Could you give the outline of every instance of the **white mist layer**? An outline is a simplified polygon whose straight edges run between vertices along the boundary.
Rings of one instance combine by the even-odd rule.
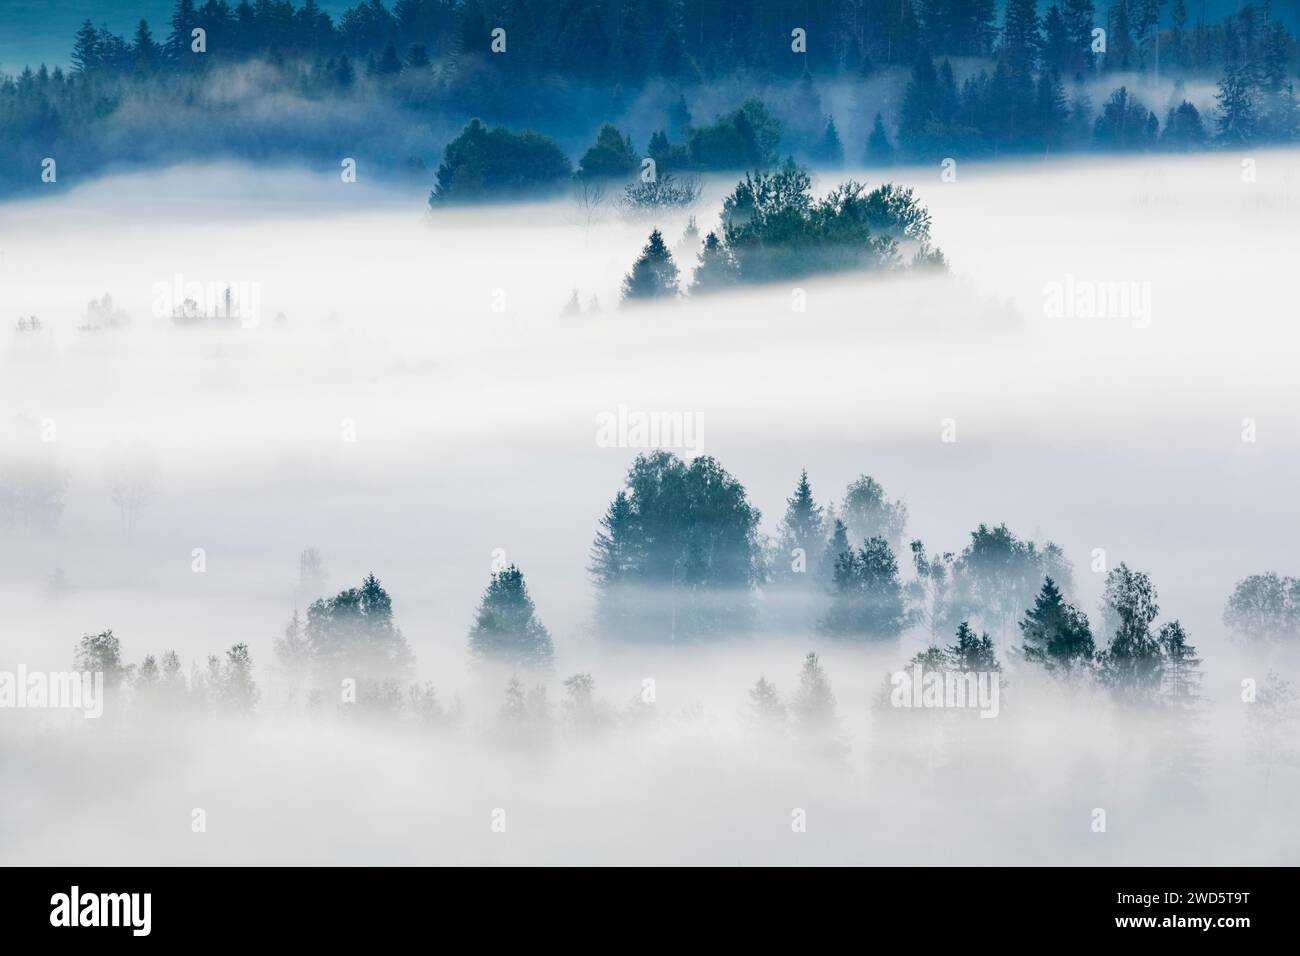
[[[268,698],[252,723],[182,725],[110,739],[84,726],[46,736],[4,711],[0,737],[15,797],[0,817],[10,862],[1296,862],[1295,777],[1279,776],[1261,793],[1243,759],[1240,681],[1275,665],[1228,643],[1219,616],[1235,581],[1260,570],[1300,573],[1289,523],[1298,477],[1294,247],[1300,152],[958,166],[956,183],[927,168],[892,171],[932,209],[934,238],[953,266],[950,279],[835,278],[789,285],[652,309],[617,310],[618,284],[655,223],[676,247],[686,215],[631,222],[611,213],[590,225],[571,201],[424,213],[424,196],[286,170],[201,166],[106,180],[61,196],[0,207],[0,319],[37,314],[46,331],[0,345],[0,446],[6,459],[55,466],[67,477],[66,510],[55,532],[6,532],[0,541],[1,667],[68,669],[79,636],[112,627],[131,662],[175,648],[188,663],[246,640]],[[976,524],[1005,522],[1022,537],[1056,540],[1075,564],[1077,598],[1095,621],[1102,576],[1089,570],[1093,548],[1152,575],[1165,619],[1180,618],[1206,660],[1208,766],[1202,802],[1180,816],[1178,787],[1133,774],[1132,728],[1099,703],[1084,722],[1021,673],[1007,690],[991,753],[963,771],[900,769],[868,704],[885,676],[924,644],[920,634],[871,654],[794,633],[703,653],[604,649],[587,632],[593,597],[585,566],[596,523],[638,449],[598,446],[596,416],[620,407],[698,415],[703,448],[744,483],[771,533],[803,466],[823,504],[864,471],[910,507],[909,532],[933,551],[959,550]],[[319,548],[335,591],[374,571],[392,595],[398,622],[444,702],[461,692],[468,715],[460,731],[430,739],[281,717],[273,706],[272,644],[295,606],[298,552]],[[499,689],[477,689],[466,668],[465,636],[497,548],[520,566],[557,647],[556,677],[590,669],[600,695],[621,708],[650,676],[658,688],[656,724],[525,758],[490,742]],[[834,769],[757,747],[744,728],[745,691],[763,674],[788,695],[805,651],[821,649],[852,749]],[[196,282],[257,283],[262,314],[257,328],[185,331],[152,314],[156,286],[180,276]],[[1045,285],[1065,282],[1150,284],[1150,316],[1052,317],[1044,313]],[[123,456],[156,467],[156,495],[128,530],[107,481]],[[133,318],[127,331],[78,333],[86,303],[108,292]],[[711,180],[696,213],[707,232],[732,180]],[[573,289],[600,313],[561,317]],[[1108,834],[1088,830],[1094,807],[1112,808]],[[208,833],[190,833],[190,808],[209,809]],[[61,567],[72,590],[51,595],[45,579]],[[790,833],[793,807],[808,810],[808,833]],[[488,831],[495,807],[510,815],[506,835]],[[207,572],[191,572],[193,548],[205,549]],[[955,422],[957,441],[940,441],[943,420]]]

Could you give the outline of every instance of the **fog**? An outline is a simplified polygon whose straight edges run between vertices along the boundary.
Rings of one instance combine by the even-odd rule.
[[[1234,582],[1265,569],[1295,575],[1294,489],[1300,484],[1293,231],[1300,199],[1300,151],[1263,152],[989,164],[891,170],[928,205],[951,274],[832,277],[653,307],[617,309],[620,282],[655,225],[677,254],[688,213],[630,219],[608,202],[591,212],[571,200],[427,212],[427,185],[394,188],[370,179],[248,165],[185,166],[100,180],[50,197],[0,205],[0,317],[39,316],[42,330],[0,339],[0,449],[6,474],[62,475],[65,505],[58,521],[0,527],[0,669],[68,670],[79,637],[112,628],[131,664],[174,648],[186,665],[247,641],[263,697],[254,716],[197,718],[109,712],[102,721],[6,710],[0,728],[7,798],[0,807],[1,860],[11,863],[1297,863],[1296,770],[1250,766],[1242,679],[1297,674],[1295,657],[1232,643],[1220,619]],[[901,730],[872,703],[884,681],[928,641],[919,631],[868,649],[768,627],[754,639],[696,648],[612,647],[593,637],[588,555],[598,522],[639,449],[597,443],[597,417],[620,408],[694,415],[700,446],[743,483],[772,535],[802,467],[824,505],[865,472],[909,506],[908,533],[935,551],[959,551],[981,521],[1061,545],[1074,564],[1076,601],[1095,618],[1104,576],[1093,571],[1095,549],[1152,575],[1164,620],[1180,619],[1205,660],[1207,704],[1196,734],[1200,768],[1166,744],[1168,728],[1086,691],[1068,698],[1008,660],[998,720],[924,714],[922,726]],[[371,571],[384,583],[423,680],[463,706],[459,724],[431,729],[294,709],[274,669],[273,645],[296,606],[357,584]],[[520,744],[497,726],[504,686],[470,672],[465,637],[492,569],[502,558],[519,566],[555,645],[553,734]],[[844,752],[826,754],[750,726],[747,692],[762,675],[788,696],[806,651],[819,651],[837,701]],[[177,328],[157,290],[179,282],[248,289],[259,310],[249,327]],[[1048,289],[1085,283],[1146,289],[1125,315],[1052,314]],[[587,670],[613,714],[600,731],[569,727],[559,706],[563,677]],[[109,293],[129,326],[87,332],[87,303]],[[715,177],[693,211],[707,233],[735,177]],[[324,559],[321,593],[302,593],[298,554],[314,546]],[[572,292],[600,309],[565,315]],[[192,809],[206,810],[206,832],[191,831]],[[791,832],[793,810],[806,812],[806,832]],[[1107,811],[1106,833],[1092,830],[1094,809]]]

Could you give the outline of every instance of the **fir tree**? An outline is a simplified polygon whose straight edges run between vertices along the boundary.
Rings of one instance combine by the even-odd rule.
[[[869,165],[887,166],[892,164],[894,160],[894,149],[889,140],[883,122],[881,114],[877,112],[874,119],[872,129],[867,140],[866,159]]]
[[[706,237],[702,248],[698,255],[697,264],[689,291],[693,294],[706,294],[734,286],[739,280],[737,266],[729,250],[723,246],[716,232],[710,231]]]
[[[624,302],[676,297],[678,293],[679,270],[664,242],[660,231],[656,228],[650,235],[648,243],[643,249],[623,283],[622,292]]]
[[[1067,677],[1090,665],[1096,651],[1087,616],[1074,606],[1067,603],[1055,581],[1047,576],[1033,606],[1019,624],[1023,641],[1022,648],[1025,659],[1043,666],[1050,674]]]
[[[522,572],[512,565],[502,571],[494,573],[482,599],[469,635],[470,654],[476,663],[491,661],[521,668],[548,668],[553,660],[553,648],[550,635],[537,617],[534,604],[528,593]]]
[[[639,160],[630,138],[623,135],[611,124],[604,124],[599,131],[595,142],[582,157],[579,164],[579,176],[591,179],[627,179],[638,169]]]
[[[844,153],[842,144],[835,125],[833,117],[828,117],[827,123],[821,139],[814,150],[814,155],[817,161],[823,165],[833,167],[842,166],[844,161]]]
[[[1244,145],[1253,141],[1256,137],[1258,118],[1255,102],[1253,77],[1249,67],[1229,67],[1219,82],[1215,98],[1218,105],[1216,118],[1217,140],[1227,144]]]
[[[217,700],[224,709],[238,713],[248,713],[253,710],[259,695],[252,674],[253,663],[246,643],[240,643],[232,646],[226,653],[226,659],[220,671],[220,680],[217,690]]]
[[[816,654],[810,651],[806,656],[800,673],[799,686],[793,697],[791,708],[797,729],[806,734],[819,734],[834,730],[837,724],[836,701],[824,670]]]
[[[899,579],[897,562],[887,542],[882,537],[868,539],[861,550],[844,552],[836,559],[833,575],[832,603],[821,625],[822,631],[830,636],[860,638],[892,638],[901,633],[908,623],[902,585]]]
[[[805,585],[817,580],[819,553],[826,536],[823,508],[815,503],[805,468],[801,474],[793,494],[787,501],[787,507],[778,530],[779,537],[776,569],[778,580]]]
[[[951,669],[963,672],[977,672],[986,673],[1000,671],[1001,667],[997,661],[993,642],[987,633],[977,635],[964,620],[957,629],[955,642],[944,649],[944,660]]]
[[[787,714],[786,708],[773,684],[760,677],[757,683],[749,692],[751,716],[756,723],[765,729],[772,729],[784,725]]]

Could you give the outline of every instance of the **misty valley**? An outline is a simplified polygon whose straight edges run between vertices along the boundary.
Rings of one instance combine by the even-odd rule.
[[[1293,268],[1300,174],[1294,33],[1271,7],[1059,1],[754,4],[746,13],[692,0],[167,2],[167,13],[110,2],[88,19],[51,11],[67,50],[53,55],[27,10],[0,8],[0,58],[25,42],[31,64],[0,61],[0,767],[0,862],[30,866],[528,865],[1293,866],[1300,860],[1300,564],[1291,530],[1300,465]]]

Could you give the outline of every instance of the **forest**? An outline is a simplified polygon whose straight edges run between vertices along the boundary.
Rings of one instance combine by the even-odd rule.
[[[0,81],[0,192],[29,191],[42,184],[42,159],[57,159],[64,178],[83,178],[112,163],[151,165],[194,158],[333,161],[354,156],[387,175],[436,178],[436,192],[493,198],[494,189],[457,170],[472,151],[516,194],[564,175],[578,159],[611,144],[602,127],[614,123],[633,158],[653,158],[660,172],[758,169],[786,156],[824,168],[1068,151],[1182,150],[1294,142],[1300,130],[1295,89],[1297,42],[1269,4],[1246,3],[1217,23],[1190,16],[1185,0],[1121,0],[1100,13],[1091,0],[1064,0],[1040,10],[1035,0],[1010,0],[1000,14],[992,0],[829,0],[809,5],[757,0],[745,17],[708,0],[401,0],[367,0],[333,19],[310,0],[296,6],[289,0],[179,0],[168,24],[141,23],[129,38],[88,20],[70,41],[66,65],[31,64]],[[479,121],[527,136],[524,149],[473,123]],[[623,162],[585,171],[624,177]]]

